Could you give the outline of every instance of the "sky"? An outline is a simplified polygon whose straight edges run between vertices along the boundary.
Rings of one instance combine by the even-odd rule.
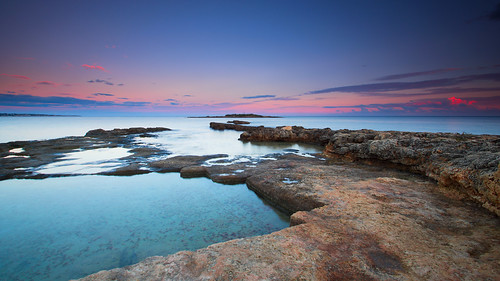
[[[283,1],[279,0],[256,1],[106,1],[102,0],[42,1],[0,1],[0,112],[15,113],[72,114],[87,116],[193,116],[241,113],[294,116],[500,116],[500,0],[422,0],[418,1],[394,0]]]

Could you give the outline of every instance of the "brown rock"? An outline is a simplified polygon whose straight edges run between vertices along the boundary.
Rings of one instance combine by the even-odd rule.
[[[493,280],[500,275],[500,269],[497,262],[500,258],[500,220],[489,213],[472,205],[448,198],[436,192],[436,185],[419,177],[397,171],[371,167],[362,168],[351,165],[337,165],[313,164],[306,159],[296,161],[284,160],[262,163],[263,167],[253,170],[255,174],[249,178],[254,189],[286,203],[299,211],[291,216],[291,227],[268,235],[239,239],[213,245],[195,252],[181,252],[164,257],[153,257],[131,266],[101,272],[88,276],[82,280]],[[323,206],[315,209],[308,204],[300,205],[303,200]]]

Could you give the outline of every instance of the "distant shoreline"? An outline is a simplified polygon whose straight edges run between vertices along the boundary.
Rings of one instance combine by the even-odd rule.
[[[227,114],[223,116],[205,116],[187,117],[190,118],[283,118],[279,116],[266,116],[255,114]]]
[[[17,114],[19,113],[0,113],[0,117],[81,117],[78,115],[60,115],[42,114],[37,114],[23,113]]]

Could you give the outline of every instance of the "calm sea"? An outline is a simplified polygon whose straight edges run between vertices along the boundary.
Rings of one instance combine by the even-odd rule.
[[[244,185],[221,185],[204,178],[182,179],[178,173],[164,174],[152,174],[127,177],[85,175],[37,180],[12,180],[0,181],[0,280],[64,280],[81,277],[101,270],[133,264],[149,256],[171,254],[181,250],[196,250],[215,243],[237,238],[266,234],[288,227],[289,218],[263,201]],[[35,140],[84,135],[89,130],[99,128],[109,129],[135,127],[167,127],[173,130],[159,133],[157,138],[136,138],[137,145],[159,146],[170,152],[169,156],[184,155],[227,154],[241,160],[243,156],[249,161],[267,154],[293,151],[297,153],[311,153],[320,151],[319,147],[295,144],[275,143],[245,143],[238,141],[240,132],[209,130],[209,121],[225,122],[229,119],[193,119],[180,117],[0,117],[0,142],[23,140]],[[470,133],[475,134],[500,134],[500,117],[289,117],[276,119],[250,119],[253,125],[277,126],[284,125],[298,125],[308,128],[361,129]],[[75,175],[98,171],[127,153],[122,147],[113,149],[77,152],[66,155],[67,160],[48,165],[39,172],[62,171]]]
[[[69,136],[77,136],[85,134],[89,130],[99,128],[105,129],[154,126],[165,126],[189,134],[202,134],[207,137],[210,131],[208,127],[209,122],[224,122],[231,119],[215,119],[175,117],[0,117],[0,142],[5,142],[17,140],[27,140],[48,139]],[[278,126],[287,125],[297,125],[307,128],[360,129],[388,130],[422,132],[445,132],[479,134],[500,134],[500,117],[286,117],[284,118],[260,119],[249,119],[253,125]]]

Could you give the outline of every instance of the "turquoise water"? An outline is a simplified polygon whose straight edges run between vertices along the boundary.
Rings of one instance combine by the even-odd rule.
[[[17,140],[27,140],[48,139],[69,136],[80,136],[92,129],[101,128],[106,129],[135,127],[162,126],[174,129],[179,136],[185,138],[185,142],[195,141],[200,142],[208,142],[228,138],[238,138],[239,132],[230,132],[219,134],[208,127],[209,122],[225,122],[232,119],[196,119],[181,117],[0,117],[0,142],[5,142]],[[309,128],[358,129],[390,130],[405,131],[446,132],[480,134],[493,134],[500,135],[500,117],[287,117],[283,118],[261,119],[246,119],[254,125],[276,126],[287,125],[297,125]]]
[[[165,174],[152,174],[127,177],[86,176],[44,179],[40,180],[10,180],[0,182],[0,280],[64,280],[81,277],[101,270],[130,265],[150,256],[171,254],[181,250],[196,250],[217,242],[238,238],[266,234],[287,227],[290,222],[287,217],[264,202],[244,185],[221,185],[205,179],[181,179],[177,173]]]

